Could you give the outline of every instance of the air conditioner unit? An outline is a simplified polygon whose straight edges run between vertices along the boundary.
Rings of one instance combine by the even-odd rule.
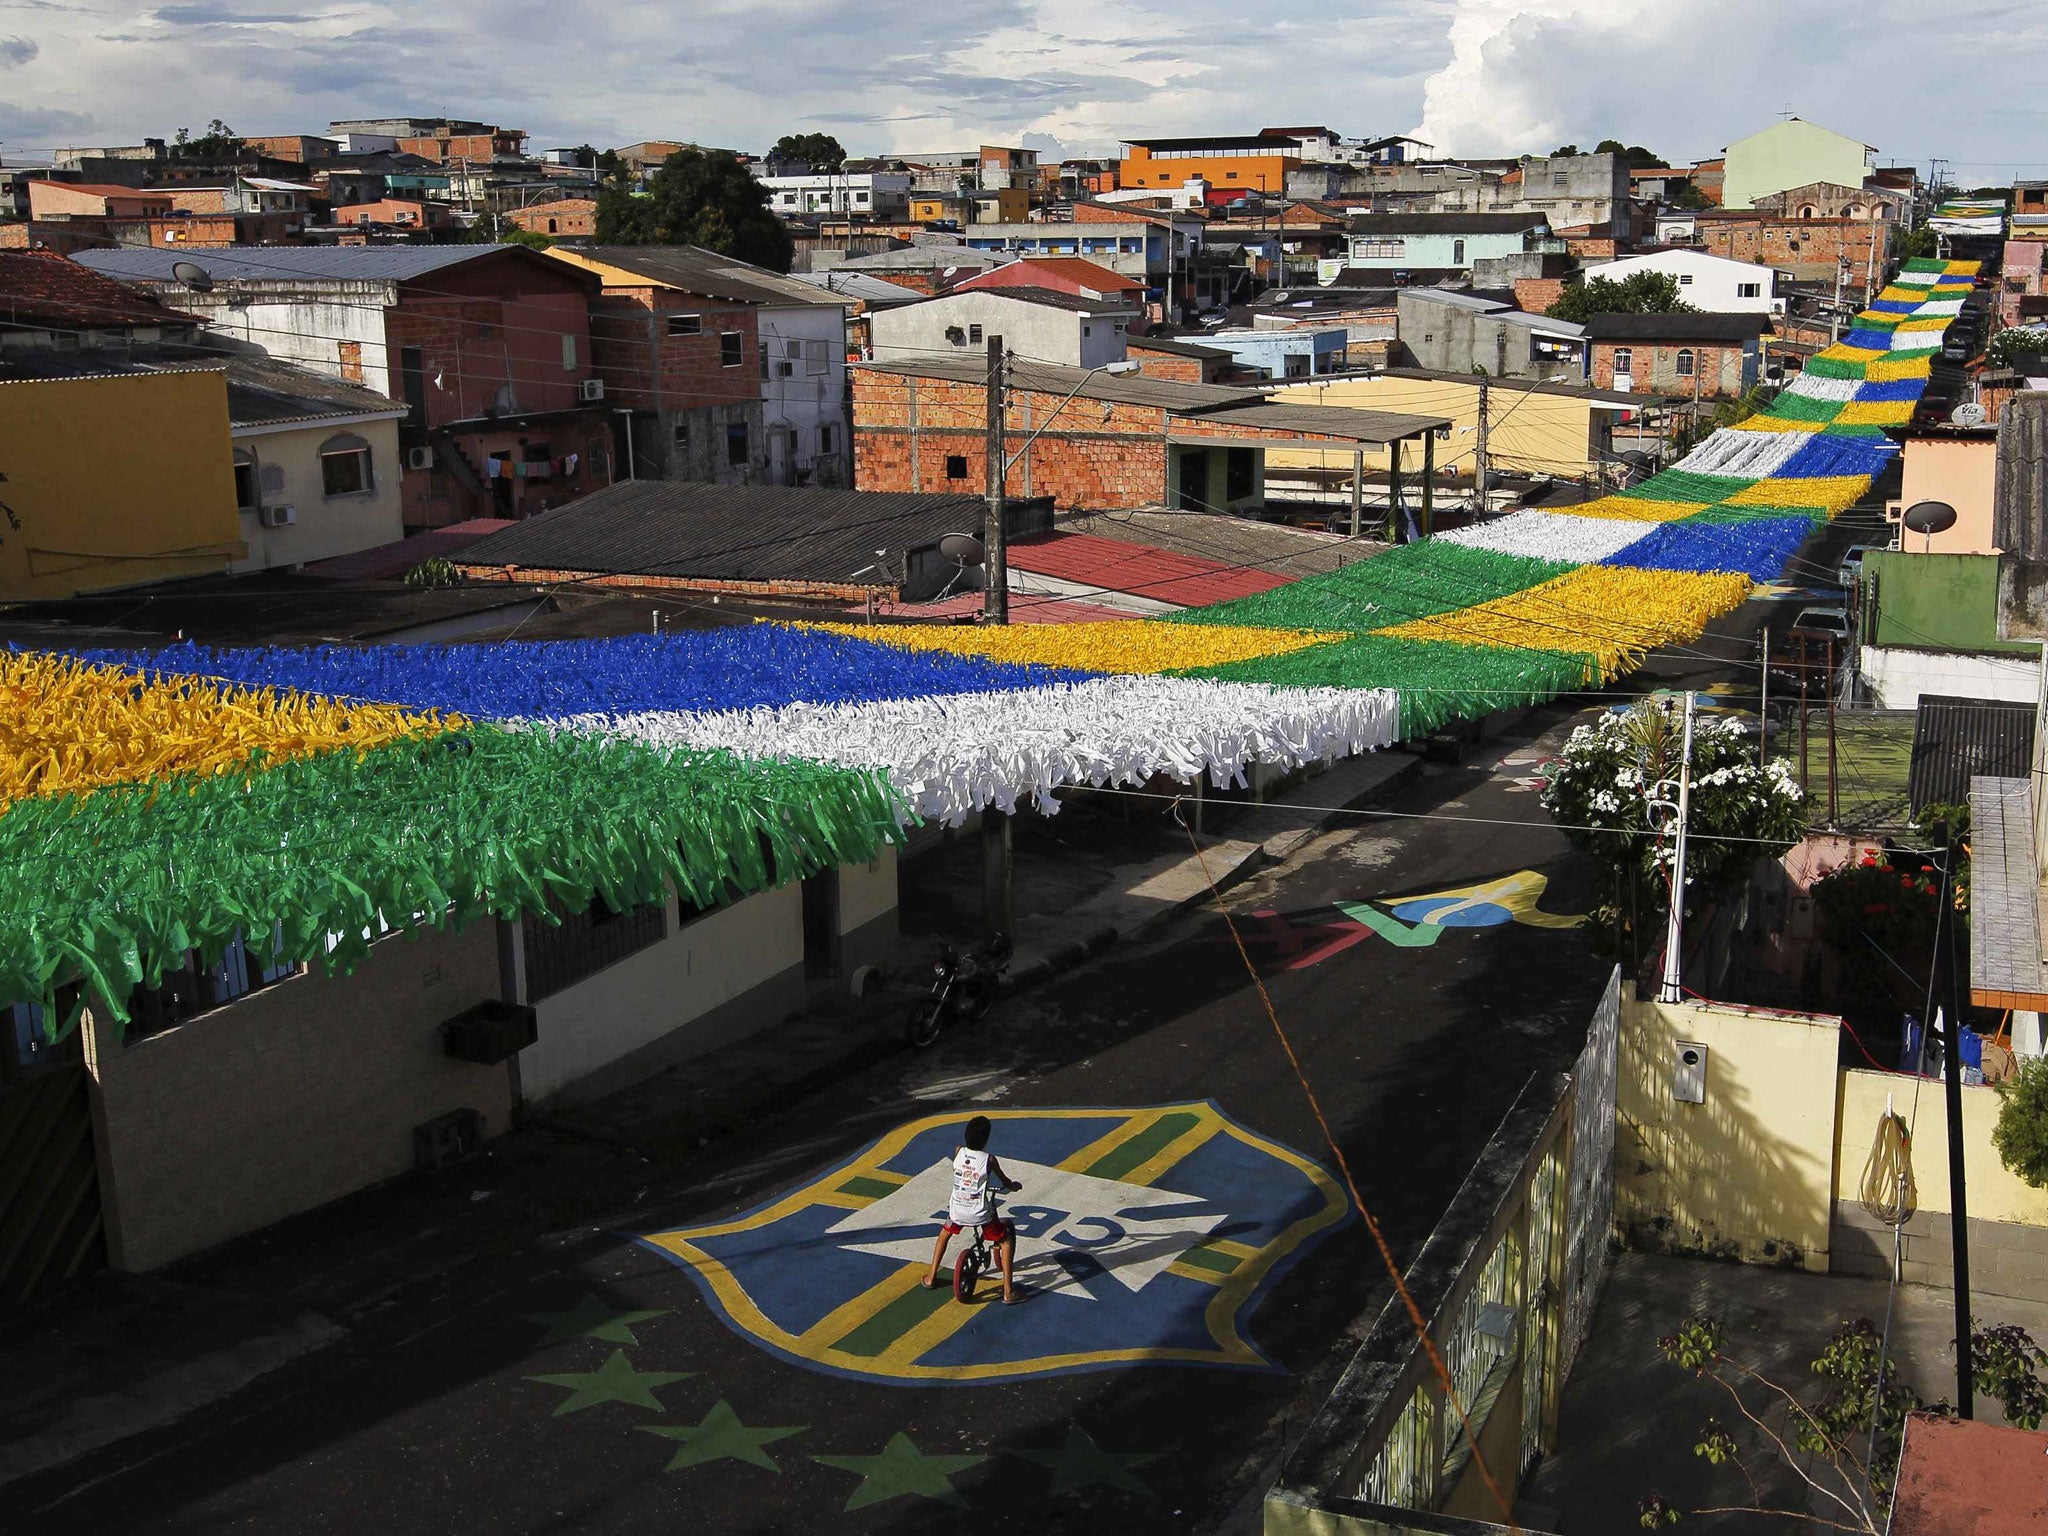
[[[274,528],[294,525],[296,518],[295,506],[289,505],[271,505],[261,507],[259,511],[259,521],[263,527]]]
[[[405,465],[408,470],[430,470],[435,464],[434,450],[429,445],[407,447],[405,457]]]
[[[602,402],[605,396],[604,381],[600,378],[593,377],[579,381],[577,387],[578,399],[585,402]]]

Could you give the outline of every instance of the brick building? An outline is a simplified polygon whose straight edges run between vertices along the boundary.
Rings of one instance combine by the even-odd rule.
[[[2048,315],[2048,289],[2044,289],[2044,255],[2048,255],[2048,238],[2016,238],[2005,241],[1998,291],[1999,314],[2002,328],[2036,322]]]
[[[1883,283],[1893,222],[1890,204],[1875,201],[1877,194],[1866,192],[1862,215],[1850,216],[1803,215],[1803,208],[1827,206],[1821,203],[1794,200],[1789,209],[1702,210],[1694,217],[1698,244],[1712,255],[1779,268],[1797,279],[1833,281],[1838,269],[1846,266],[1849,284],[1860,292],[1867,276],[1873,289]],[[1793,194],[1774,194],[1770,202]]]
[[[503,221],[527,232],[567,238],[590,238],[596,235],[596,200],[587,198],[564,198],[503,214]]]
[[[1264,459],[1267,448],[1325,447],[1351,453],[1362,489],[1364,452],[1397,443],[1408,449],[1408,467],[1426,481],[1442,419],[1333,407],[1279,405],[1254,390],[1104,373],[1012,360],[1009,376],[1006,458],[1013,458],[1005,484],[1012,495],[1050,497],[1062,509],[1117,510],[1160,505],[1200,511],[1252,512],[1264,505]],[[867,364],[853,370],[856,482],[863,490],[973,491],[986,485],[986,359],[974,355]]]
[[[1145,377],[1192,384],[1225,384],[1239,381],[1241,373],[1233,354],[1223,349],[1171,338],[1132,335],[1126,338],[1128,359],[1138,363],[1140,372]]]
[[[1589,381],[1596,389],[1682,399],[1718,399],[1739,396],[1755,385],[1759,376],[1763,333],[1769,328],[1769,317],[1755,314],[1692,313],[1599,315],[1586,322],[1590,352]]]

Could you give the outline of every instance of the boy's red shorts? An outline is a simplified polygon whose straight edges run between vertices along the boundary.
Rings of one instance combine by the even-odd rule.
[[[1009,1226],[1003,1220],[997,1219],[981,1224],[984,1241],[993,1244],[999,1244],[1009,1239],[1012,1235]],[[949,1220],[944,1224],[943,1232],[949,1238],[962,1232],[962,1226]]]

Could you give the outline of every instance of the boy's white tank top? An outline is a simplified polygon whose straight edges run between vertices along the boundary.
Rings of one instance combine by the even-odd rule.
[[[991,1219],[993,1214],[989,1193],[990,1153],[963,1147],[956,1151],[953,1161],[953,1178],[949,1203],[949,1221],[962,1226],[981,1224]]]

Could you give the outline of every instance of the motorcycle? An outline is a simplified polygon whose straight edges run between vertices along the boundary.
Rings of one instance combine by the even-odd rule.
[[[932,992],[916,1004],[906,1022],[906,1039],[913,1048],[931,1047],[949,1023],[984,1018],[994,1005],[1013,948],[1007,934],[998,933],[978,946],[963,950],[943,945],[933,965]]]

